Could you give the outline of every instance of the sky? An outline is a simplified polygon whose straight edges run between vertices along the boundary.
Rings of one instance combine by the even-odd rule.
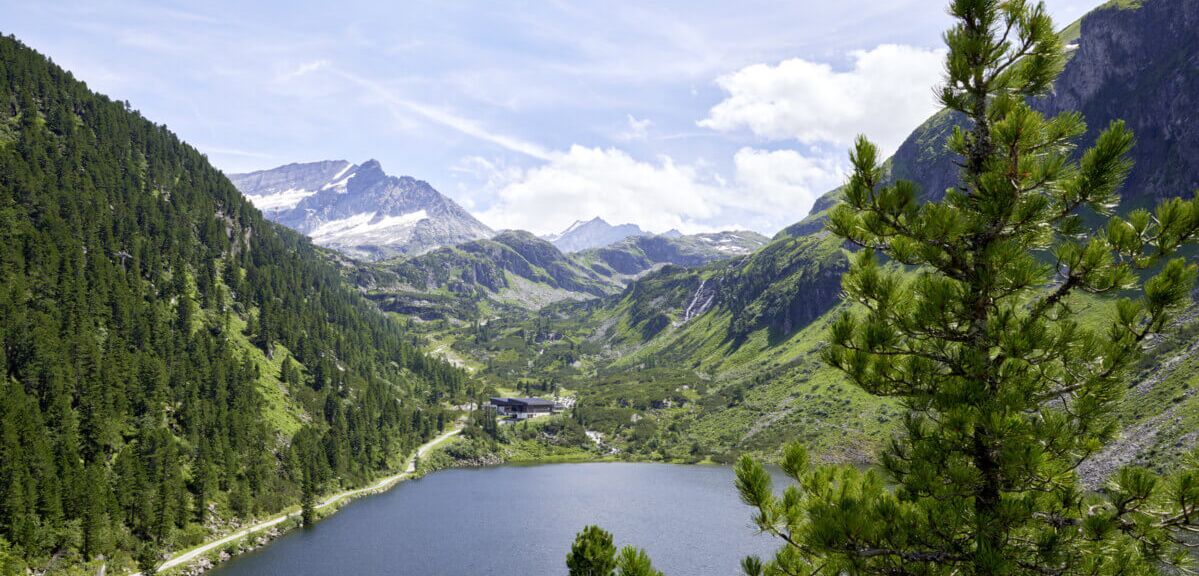
[[[944,68],[941,33],[950,23],[943,0],[703,0],[503,1],[407,0],[400,2],[207,1],[201,2],[0,0],[0,33],[14,35],[104,94],[129,102],[151,120],[165,124],[228,174],[325,159],[379,160],[387,173],[424,179],[495,229],[520,228],[543,234],[560,231],[574,221],[599,216],[613,223],[633,222],[653,232],[749,229],[770,234],[805,217],[816,198],[844,181],[849,144],[863,133],[889,154],[937,107],[932,93]],[[1059,28],[1084,14],[1098,0],[1046,0]]]

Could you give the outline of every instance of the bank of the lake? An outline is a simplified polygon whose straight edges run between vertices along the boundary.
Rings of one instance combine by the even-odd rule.
[[[441,470],[387,492],[359,499],[311,528],[293,531],[266,547],[232,559],[212,572],[215,576],[354,574],[358,575],[531,576],[565,574],[564,559],[576,531],[594,522],[613,532],[619,544],[632,543],[646,548],[660,568],[672,576],[737,574],[739,558],[747,554],[770,554],[777,542],[756,534],[750,523],[750,510],[739,501],[729,467],[635,463],[584,463]]]
[[[273,517],[256,522],[231,534],[224,535],[172,556],[158,566],[157,571],[161,573],[170,573],[181,570],[187,573],[204,572],[214,561],[224,560],[230,550],[237,554],[246,549],[264,545],[283,531],[298,527],[300,511],[297,507]],[[337,511],[337,506],[361,496],[387,490],[403,480],[414,477],[421,457],[427,455],[446,443],[452,441],[462,430],[459,426],[444,432],[420,446],[412,456],[406,461],[402,472],[378,480],[365,487],[335,493],[320,501],[314,508],[319,519]],[[134,572],[129,576],[142,576],[142,572]],[[101,573],[106,572],[107,566],[101,566]]]

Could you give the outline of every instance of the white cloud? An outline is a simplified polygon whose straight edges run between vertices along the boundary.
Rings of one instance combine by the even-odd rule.
[[[938,109],[932,88],[941,80],[945,51],[887,44],[868,51],[853,51],[854,67],[846,71],[836,71],[829,65],[796,58],[785,60],[777,65],[755,64],[718,79],[717,84],[728,93],[727,98],[713,107],[698,125],[720,131],[730,131],[747,128],[758,136],[777,140],[794,138],[805,144],[847,146],[857,134],[866,134],[888,154],[894,151],[909,132]]]
[[[631,114],[627,114],[627,120],[628,126],[625,131],[618,135],[619,139],[626,141],[641,140],[647,140],[649,127],[654,123],[648,118],[642,119],[638,119]]]
[[[546,164],[525,171],[499,188],[493,205],[479,216],[486,222],[498,228],[519,228],[541,233],[560,231],[577,219],[599,216],[612,223],[632,222],[654,231],[662,232],[671,228],[696,229],[699,221],[715,217],[726,198],[722,198],[722,190],[711,184],[695,167],[677,164],[670,157],[661,157],[658,162],[642,162],[615,148],[592,148],[576,145]]]
[[[744,147],[734,155],[734,176],[729,180],[709,170],[705,163],[681,164],[664,155],[655,162],[643,162],[616,148],[592,148],[576,145],[544,165],[525,170],[504,166],[476,157],[464,158],[454,170],[473,177],[481,186],[468,196],[472,205],[487,206],[478,216],[494,228],[521,228],[539,233],[558,232],[574,221],[599,216],[613,224],[631,222],[658,233],[675,227],[688,233],[730,227],[730,213],[758,225],[754,227],[768,231],[790,224],[804,217],[817,197],[840,183],[843,175],[836,162],[828,159],[806,157],[793,150],[762,150]]]
[[[766,216],[785,214],[791,215],[790,220],[797,220],[808,213],[816,199],[824,193],[840,184],[845,176],[835,161],[825,158],[809,158],[793,150],[760,150],[746,147],[739,150],[734,156],[737,184],[752,209]]]
[[[478,156],[469,156],[461,159],[454,165],[450,167],[451,172],[464,176],[466,180],[459,180],[454,198],[462,207],[473,213],[479,211],[494,202],[495,192],[524,177],[524,172],[521,168],[507,165],[501,158],[494,161]]]

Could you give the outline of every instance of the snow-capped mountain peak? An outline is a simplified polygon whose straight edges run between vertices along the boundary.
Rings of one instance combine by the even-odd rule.
[[[388,176],[378,161],[371,159],[358,166],[343,160],[287,165],[268,170],[229,176],[234,185],[270,219],[309,235],[315,243],[337,249],[352,256],[375,259],[400,254],[418,254],[437,247],[489,237],[494,233],[453,201],[441,194],[426,182],[409,177]]]
[[[229,177],[244,195],[269,218],[274,214],[291,209],[305,199],[316,194],[332,180],[354,170],[356,166],[344,160],[336,160],[301,164],[295,163],[273,169],[241,174],[234,174]]]
[[[644,231],[634,224],[624,224],[613,226],[598,216],[588,221],[576,221],[560,233],[544,237],[564,252],[577,252],[592,248],[597,248],[610,245],[632,236],[645,235]]]

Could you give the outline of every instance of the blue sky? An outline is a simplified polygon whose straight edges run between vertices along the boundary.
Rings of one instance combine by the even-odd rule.
[[[930,94],[941,73],[941,31],[950,23],[940,0],[739,1],[467,2],[428,0],[393,2],[33,2],[0,0],[0,32],[14,35],[68,69],[98,91],[129,102],[153,121],[164,123],[229,173],[323,159],[380,160],[387,172],[425,179],[496,228],[522,228],[545,234],[597,215],[614,223],[633,222],[653,231],[748,228],[769,234],[805,216],[814,199],[843,180],[847,145],[858,132],[867,134],[889,152],[936,107]],[[1061,27],[1083,14],[1095,0],[1050,0],[1046,3]]]

